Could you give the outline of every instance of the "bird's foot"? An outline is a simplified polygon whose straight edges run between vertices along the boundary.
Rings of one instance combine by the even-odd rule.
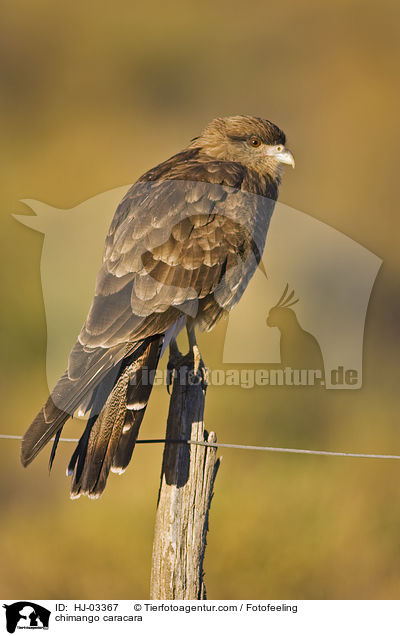
[[[197,342],[194,325],[187,325],[187,330],[189,346],[189,351],[188,356],[192,356],[192,368],[189,372],[189,383],[191,379],[193,383],[200,383],[204,391],[207,386],[207,379],[208,371],[202,359],[199,347]]]
[[[170,348],[170,353],[167,368],[167,390],[170,395],[171,387],[176,379],[183,383],[191,385],[200,384],[205,391],[207,385],[208,371],[202,359],[200,351],[197,343],[191,346],[188,353],[184,355],[180,352],[175,342]]]
[[[207,389],[208,383],[208,370],[201,356],[200,351],[198,346],[196,345],[192,352],[193,358],[193,377],[196,378],[201,385],[204,391]]]
[[[193,361],[193,371],[196,376],[200,369],[202,364],[203,364],[204,367],[204,364],[202,360],[200,350],[197,344],[195,344],[192,349]]]

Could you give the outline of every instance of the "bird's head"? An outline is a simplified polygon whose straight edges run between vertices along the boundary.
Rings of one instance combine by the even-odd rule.
[[[267,120],[251,116],[234,116],[223,118],[217,118],[210,122],[200,136],[192,140],[190,147],[198,148],[214,160],[231,161],[237,162],[260,173],[268,175],[272,178],[279,178],[282,164],[295,165],[294,158],[290,150],[285,147],[286,138],[284,133],[274,124]]]
[[[270,309],[270,310],[266,319],[267,326],[272,327],[288,326],[297,322],[296,314],[293,310],[287,307],[274,307]]]

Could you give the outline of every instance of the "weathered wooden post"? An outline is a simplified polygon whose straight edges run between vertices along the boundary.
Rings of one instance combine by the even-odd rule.
[[[207,598],[203,576],[203,567],[209,512],[213,491],[214,482],[219,465],[216,448],[184,443],[175,443],[177,439],[216,442],[215,433],[206,434],[203,421],[206,387],[199,374],[194,374],[194,362],[192,353],[182,357],[178,351],[174,360],[175,374],[168,416],[166,439],[175,440],[165,444],[160,487],[155,526],[152,561],[150,595],[152,599],[198,600]]]

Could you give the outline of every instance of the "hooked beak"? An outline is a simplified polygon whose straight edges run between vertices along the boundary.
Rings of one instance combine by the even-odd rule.
[[[285,149],[280,152],[275,153],[275,158],[281,163],[291,165],[294,169],[295,167],[295,160],[293,155],[291,151],[285,148]]]

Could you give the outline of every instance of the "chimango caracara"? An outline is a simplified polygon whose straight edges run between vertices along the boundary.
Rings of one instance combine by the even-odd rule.
[[[106,240],[103,263],[97,278],[94,298],[85,323],[69,358],[67,369],[24,436],[21,455],[22,465],[27,466],[51,438],[55,437],[50,459],[52,464],[63,425],[77,410],[82,415],[88,412],[88,422],[68,467],[68,474],[72,475],[71,496],[88,495],[96,498],[103,492],[110,469],[121,474],[129,464],[152,387],[151,382],[160,357],[168,345],[174,344],[178,332],[186,325],[190,348],[196,349],[195,326],[207,331],[238,302],[261,259],[271,216],[278,193],[282,163],[294,166],[293,154],[285,147],[285,134],[270,121],[248,115],[214,119],[185,149],[146,173],[131,187],[117,209]]]

